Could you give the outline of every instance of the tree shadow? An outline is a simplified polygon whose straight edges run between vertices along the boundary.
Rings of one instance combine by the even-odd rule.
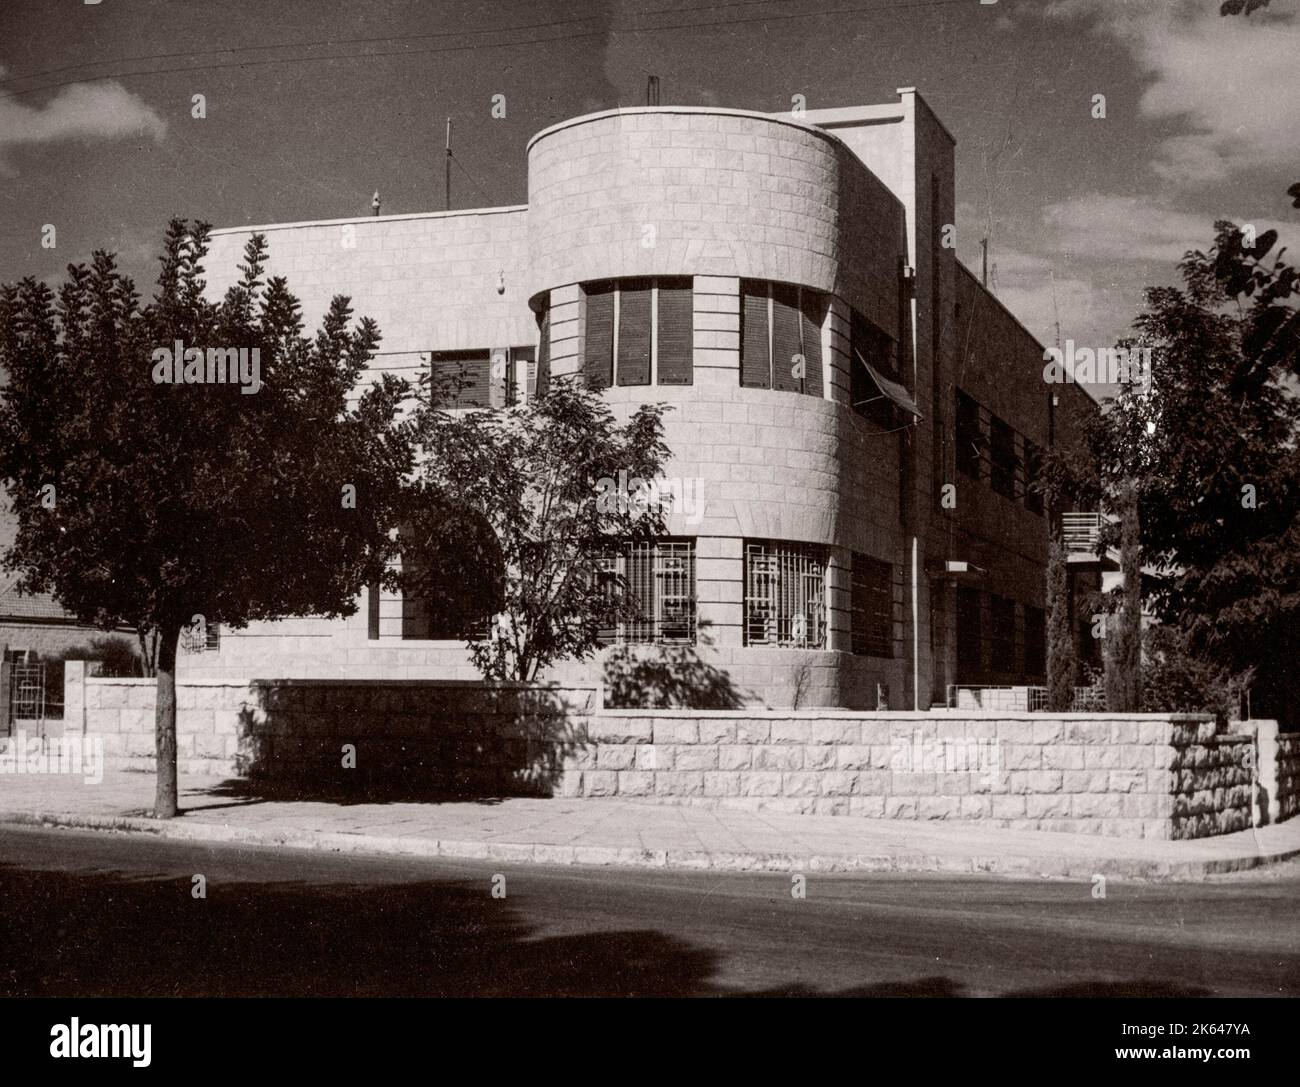
[[[547,797],[554,794],[565,768],[578,748],[588,743],[585,715],[591,711],[594,694],[549,687],[438,682],[259,680],[251,685],[255,701],[239,712],[236,778],[210,792],[235,798],[318,800],[340,803],[365,803],[493,801],[509,797]]]
[[[35,871],[0,865],[4,901],[23,904],[27,918],[22,940],[9,940],[0,971],[0,996],[666,996],[702,994],[717,964],[716,954],[654,931],[621,931],[540,937],[507,899],[492,899],[486,878],[479,884],[425,880],[378,884],[210,880],[206,899],[193,899],[190,878],[135,876],[120,872]]]
[[[676,709],[727,710],[743,708],[750,699],[735,686],[727,672],[702,659],[694,645],[622,646],[610,651],[603,665],[606,707],[613,709]]]

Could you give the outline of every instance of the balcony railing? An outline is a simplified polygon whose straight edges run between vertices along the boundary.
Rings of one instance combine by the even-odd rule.
[[[1062,514],[1062,539],[1068,554],[1087,554],[1095,556],[1101,530],[1101,514],[1096,512],[1073,512]]]

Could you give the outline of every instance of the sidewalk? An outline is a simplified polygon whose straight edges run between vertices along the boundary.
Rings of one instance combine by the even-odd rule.
[[[173,839],[297,847],[336,851],[531,863],[796,872],[948,872],[1067,878],[1192,879],[1264,865],[1300,855],[1300,818],[1254,831],[1184,842],[1134,840],[1057,833],[1014,831],[961,823],[794,815],[675,806],[620,800],[508,799],[496,801],[429,803],[347,803],[263,800],[234,791],[224,779],[181,776],[181,818],[160,822],[148,817],[154,790],[153,774],[116,772],[94,786],[68,776],[0,775],[0,823],[42,824],[149,833]]]

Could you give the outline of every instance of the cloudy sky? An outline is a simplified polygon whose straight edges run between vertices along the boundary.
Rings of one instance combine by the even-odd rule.
[[[1279,0],[1248,18],[1220,18],[1218,0],[730,0],[598,0],[577,5],[551,0],[103,0],[92,2],[37,0],[6,0],[0,11],[0,282],[31,273],[55,282],[66,264],[108,247],[142,285],[153,281],[158,240],[169,215],[205,218],[220,226],[368,214],[371,192],[380,190],[385,213],[442,209],[444,118],[453,118],[457,163],[451,184],[453,207],[523,203],[526,197],[524,144],[535,131],[567,116],[644,101],[647,75],[659,76],[662,104],[709,104],[778,112],[801,93],[812,108],[890,101],[900,86],[917,86],[958,140],[958,254],[977,269],[980,237],[989,235],[995,291],[1041,339],[1051,343],[1057,313],[1064,336],[1083,344],[1111,344],[1139,311],[1144,285],[1173,281],[1175,263],[1187,248],[1208,246],[1215,218],[1280,229],[1284,241],[1300,235],[1286,188],[1300,177],[1300,27],[1295,0]],[[57,249],[40,247],[45,224],[56,227]],[[496,94],[506,95],[506,118],[490,116]],[[193,117],[193,96],[202,94],[207,117]],[[1094,95],[1105,95],[1105,118],[1094,118]]]

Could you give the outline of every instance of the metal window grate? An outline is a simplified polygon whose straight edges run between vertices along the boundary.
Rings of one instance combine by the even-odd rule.
[[[658,541],[629,543],[618,555],[599,559],[608,593],[616,592],[617,579],[621,577],[639,612],[638,618],[601,631],[601,642],[613,644],[694,644],[696,631],[695,560],[695,541]]]
[[[205,626],[205,637],[201,639],[194,627],[187,627],[182,629],[180,643],[182,651],[186,653],[218,652],[220,648],[220,624],[208,622]]]
[[[823,549],[805,545],[764,542],[746,543],[745,635],[747,645],[819,649],[825,647],[826,627],[826,557]]]

